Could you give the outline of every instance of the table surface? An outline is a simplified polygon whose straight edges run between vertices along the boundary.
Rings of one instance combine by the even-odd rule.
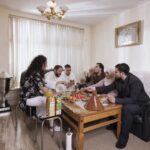
[[[81,107],[75,103],[64,101],[62,101],[62,104],[69,110],[75,114],[79,116],[85,117],[86,116],[97,114],[108,111],[115,109],[121,108],[123,106],[116,104],[108,104],[108,106],[104,106],[104,110],[100,111],[89,111],[84,108]]]

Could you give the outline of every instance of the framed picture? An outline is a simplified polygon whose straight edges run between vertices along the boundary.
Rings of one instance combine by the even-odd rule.
[[[115,29],[115,44],[116,48],[121,47],[136,45],[141,44],[141,21],[138,21],[136,22],[122,26]]]

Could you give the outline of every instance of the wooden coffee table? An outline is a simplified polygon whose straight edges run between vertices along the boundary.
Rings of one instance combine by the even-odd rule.
[[[76,139],[77,137],[77,150],[83,150],[84,148],[84,133],[88,132],[101,127],[109,125],[115,123],[117,123],[117,138],[119,137],[121,128],[121,110],[122,106],[117,104],[111,104],[105,107],[103,111],[89,111],[83,108],[82,108],[74,103],[63,101],[62,110],[62,118],[75,130],[77,134]],[[112,119],[105,119],[112,116],[116,116]]]

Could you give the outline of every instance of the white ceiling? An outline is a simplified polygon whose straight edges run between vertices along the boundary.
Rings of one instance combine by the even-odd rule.
[[[65,19],[71,21],[84,24],[95,24],[99,22],[100,22],[100,20],[111,15],[116,14],[127,9],[135,7],[147,1],[150,1],[150,0],[56,0],[56,1],[59,6],[63,6],[64,5],[69,7],[69,11],[67,13],[65,17]],[[11,9],[28,13],[33,14],[40,15],[40,14],[36,9],[36,7],[40,5],[45,5],[46,7],[46,2],[50,1],[48,0],[0,0],[0,5],[8,8]]]

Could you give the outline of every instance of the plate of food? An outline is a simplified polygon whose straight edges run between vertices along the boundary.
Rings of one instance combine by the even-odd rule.
[[[78,92],[73,92],[73,93],[69,95],[64,97],[64,98],[62,99],[67,100],[70,102],[80,101],[84,101],[88,100],[88,98],[84,93]]]
[[[98,97],[100,101],[104,107],[109,105],[109,102],[106,94],[100,94],[102,95],[98,95]]]

